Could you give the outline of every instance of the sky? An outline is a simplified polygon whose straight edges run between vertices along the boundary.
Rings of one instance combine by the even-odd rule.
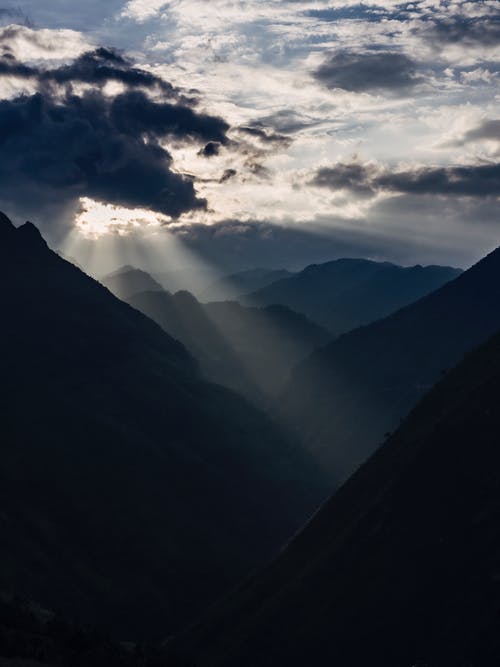
[[[500,243],[500,1],[423,0],[403,3],[387,0],[360,3],[353,0],[255,0],[247,3],[228,0],[86,0],[29,0],[0,4],[0,207],[18,223],[28,218],[39,224],[51,244],[96,273],[126,262],[180,268],[204,262],[216,268],[233,269],[262,265],[289,268],[342,256],[361,256],[404,263],[437,263],[468,266]]]

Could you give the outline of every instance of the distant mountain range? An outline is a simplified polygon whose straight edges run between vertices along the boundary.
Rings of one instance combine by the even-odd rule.
[[[200,296],[202,301],[236,300],[244,294],[258,290],[278,281],[292,277],[294,273],[284,269],[271,270],[262,268],[255,268],[227,275],[211,284]]]
[[[244,307],[234,301],[227,301],[202,304],[186,290],[171,294],[165,291],[147,274],[139,270],[125,267],[118,275],[105,278],[103,282],[117,295],[154,320],[168,333],[183,343],[200,362],[202,371],[208,379],[236,390],[255,401],[265,402],[282,390],[294,365],[317,347],[327,342],[331,336],[327,331],[300,315],[283,306],[272,306],[261,308]],[[146,291],[137,292],[137,288],[143,284]]]
[[[284,278],[291,277],[294,273],[283,269],[274,269],[258,268],[245,270],[226,275],[220,275],[220,271],[210,268],[193,268],[159,271],[152,271],[148,274],[135,267],[129,265],[125,265],[104,276],[99,280],[117,295],[120,289],[120,277],[132,271],[136,272],[135,279],[140,280],[141,272],[148,276],[150,289],[156,289],[161,288],[172,293],[180,291],[189,291],[202,302],[226,300],[236,300],[245,293],[252,292]],[[145,282],[142,288],[135,291],[147,291],[149,285]],[[132,294],[121,294],[120,299]],[[129,279],[129,288],[134,286]],[[136,284],[140,287],[140,281]]]
[[[242,297],[242,303],[257,306],[281,304],[303,314],[331,331],[332,335],[336,336],[362,325],[379,319],[433,291],[460,274],[460,269],[438,266],[423,266],[403,267],[385,262],[346,258],[307,267],[299,273],[270,284]]]
[[[159,282],[164,289],[173,293],[179,291],[190,291],[199,299],[209,285],[213,282],[220,273],[216,270],[208,267],[206,268],[189,268],[173,270],[155,271],[152,274],[155,280]]]
[[[16,229],[3,214],[0,218],[0,261],[2,325],[0,329],[1,412],[2,432],[0,451],[0,589],[30,598],[73,619],[106,628],[118,639],[165,637],[191,619],[251,569],[270,557],[309,515],[326,492],[326,481],[310,458],[258,410],[230,390],[202,381],[196,363],[186,349],[148,318],[111,294],[107,289],[50,250],[31,222]]]
[[[345,334],[314,353],[296,368],[280,406],[281,414],[299,429],[309,447],[337,481],[345,479],[366,459],[387,432],[392,431],[426,391],[451,367],[458,363],[468,351],[480,344],[500,328],[500,250],[496,250],[474,266],[433,293],[383,319]]]
[[[500,542],[499,535],[500,481],[500,338],[498,334],[443,378],[372,458],[331,498],[275,562],[240,586],[234,593],[214,607],[200,624],[183,638],[185,649],[195,656],[198,667],[258,667],[262,665],[378,667],[493,667],[500,664]],[[440,295],[464,297],[467,284],[478,298],[479,282],[498,261],[497,252]],[[431,324],[439,330],[451,312],[447,310]],[[463,311],[467,313],[471,304],[464,300]],[[477,309],[469,315],[480,316]]]
[[[150,274],[129,265],[126,265],[102,278],[100,282],[104,285],[120,299],[126,300],[138,293],[148,291],[163,291],[162,285],[153,278]]]

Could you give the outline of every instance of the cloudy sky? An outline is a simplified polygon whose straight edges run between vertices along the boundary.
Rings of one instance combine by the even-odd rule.
[[[17,221],[30,217],[40,224],[49,241],[86,264],[91,256],[107,257],[111,267],[128,254],[156,252],[155,262],[162,263],[161,249],[167,238],[181,266],[200,256],[205,262],[230,266],[275,265],[291,267],[344,255],[367,256],[407,263],[447,263],[466,266],[500,243],[500,1],[425,0],[403,3],[392,0],[375,0],[366,4],[350,0],[209,0],[86,0],[23,0],[0,6],[0,136],[0,206]]]

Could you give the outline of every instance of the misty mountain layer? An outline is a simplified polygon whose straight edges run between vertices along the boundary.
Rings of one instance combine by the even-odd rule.
[[[327,331],[300,315],[283,306],[276,305],[261,308],[245,307],[234,301],[226,301],[202,304],[189,292],[183,291],[172,294],[154,287],[155,281],[142,271],[131,269],[122,271],[119,276],[106,278],[104,282],[112,291],[159,324],[165,331],[183,343],[200,362],[202,371],[207,378],[242,393],[253,401],[265,403],[282,391],[294,365],[315,349],[330,339]],[[142,283],[146,287],[145,291],[135,291]]]
[[[136,294],[146,291],[163,291],[162,285],[146,272],[131,266],[126,265],[104,277],[101,281],[109,290],[119,298],[123,300],[128,299]]]
[[[242,271],[227,275],[209,285],[202,293],[201,297],[203,301],[209,301],[230,300],[237,299],[243,295],[261,289],[278,281],[291,277],[293,273],[283,269],[277,269],[273,270],[262,268],[256,268]]]
[[[500,250],[497,250],[455,279],[429,295],[386,318],[348,333],[315,352],[297,368],[290,381],[282,407],[282,414],[300,430],[309,447],[337,481],[343,481],[372,452],[387,432],[392,431],[426,391],[438,380],[442,373],[460,361],[466,352],[483,342],[500,328]]]
[[[327,328],[336,336],[362,325],[381,318],[433,291],[460,274],[460,270],[449,267],[433,266],[416,266],[404,268],[390,263],[348,258],[309,266],[299,273],[271,284],[244,297],[243,303],[259,305],[281,304],[306,315],[314,321]]]

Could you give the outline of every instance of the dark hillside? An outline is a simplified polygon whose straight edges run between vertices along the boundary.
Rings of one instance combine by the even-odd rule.
[[[200,665],[255,667],[278,665],[296,666],[387,667],[492,667],[500,662],[500,400],[500,334],[471,355],[432,390],[374,456],[324,505],[315,517],[275,562],[218,605],[188,638],[187,645],[197,647]]]
[[[234,393],[201,380],[194,358],[155,323],[116,298],[104,287],[49,250],[36,228],[28,223],[17,229],[4,217],[0,221],[0,308],[2,315],[0,334],[1,415],[2,425],[0,480],[0,588],[35,600],[74,621],[104,626],[121,640],[165,636],[201,611],[213,598],[270,555],[297,529],[325,493],[325,482],[312,462],[260,412]]]

